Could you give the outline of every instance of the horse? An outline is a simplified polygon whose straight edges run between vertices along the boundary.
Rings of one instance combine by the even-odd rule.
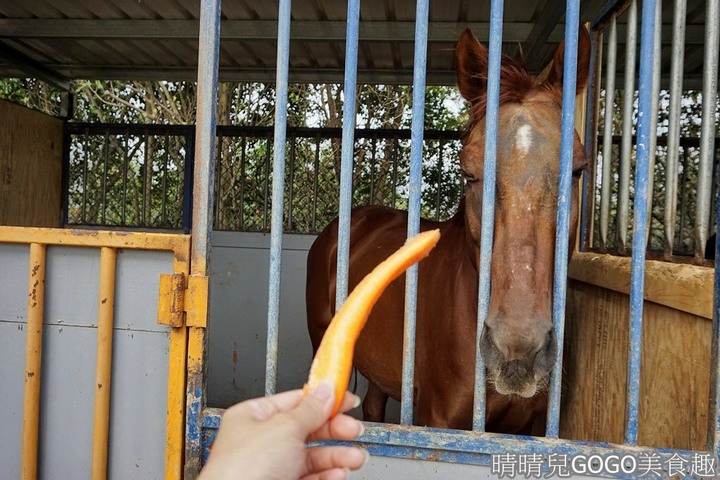
[[[504,55],[501,63],[495,213],[489,311],[477,346],[478,275],[487,90],[488,51],[467,28],[458,40],[454,54],[459,93],[470,103],[470,121],[462,136],[463,147],[459,156],[460,169],[465,179],[464,195],[454,216],[443,223],[421,219],[420,230],[440,228],[441,239],[428,258],[419,263],[414,390],[414,425],[470,430],[472,423],[475,360],[478,347],[487,368],[486,431],[544,436],[548,378],[556,358],[557,346],[551,317],[560,149],[560,135],[564,42],[559,45],[547,78],[543,82],[527,72],[522,64]],[[356,344],[354,365],[368,380],[368,390],[362,402],[364,421],[384,422],[387,397],[401,398],[405,275],[392,283],[375,306]],[[351,288],[406,240],[407,212],[381,206],[364,206],[351,211],[349,284]],[[319,235],[308,252],[306,294],[308,329],[315,352],[334,314],[338,223],[336,218]],[[581,25],[578,40],[577,94],[587,84],[590,49],[589,34]],[[573,163],[574,178],[584,170],[588,162],[576,131],[574,140]],[[574,245],[578,207],[578,181],[572,182],[570,246]]]

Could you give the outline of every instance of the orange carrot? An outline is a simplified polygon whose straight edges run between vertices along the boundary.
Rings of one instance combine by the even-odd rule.
[[[338,412],[349,382],[355,344],[366,322],[371,310],[387,286],[412,265],[428,255],[430,251],[437,243],[440,237],[440,233],[438,229],[418,234],[407,241],[402,247],[381,263],[360,282],[351,293],[344,304],[334,317],[325,333],[311,366],[309,377],[304,389],[305,395],[317,387],[321,382],[329,380],[334,384],[336,396],[332,416]]]

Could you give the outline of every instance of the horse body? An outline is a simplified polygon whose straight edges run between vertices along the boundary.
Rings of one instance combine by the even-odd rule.
[[[547,395],[544,388],[554,361],[556,349],[551,317],[551,300],[559,165],[560,109],[557,83],[561,83],[562,67],[551,74],[550,83],[541,84],[506,59],[501,77],[501,107],[498,119],[497,192],[490,307],[479,347],[487,366],[486,430],[495,432],[543,434]],[[472,422],[477,323],[479,242],[484,148],[484,101],[487,52],[467,30],[457,46],[456,59],[460,92],[473,106],[473,121],[464,138],[460,162],[466,181],[466,193],[454,217],[444,222],[421,221],[420,231],[439,227],[442,237],[430,256],[419,264],[414,395],[416,424],[447,428],[470,429]],[[354,364],[370,383],[363,404],[364,420],[383,422],[387,397],[400,398],[402,367],[405,275],[393,282],[376,305],[356,345]],[[370,270],[406,241],[407,213],[385,207],[371,206],[352,210],[349,284],[352,289]],[[337,243],[337,219],[318,236],[309,253],[306,297],[309,333],[315,350],[334,314]],[[574,166],[577,170],[586,164],[582,147],[576,137]],[[574,188],[572,219],[577,217],[577,188]],[[587,77],[578,76],[578,88],[582,88]],[[562,47],[554,62],[562,65]],[[581,30],[581,56],[586,54],[584,46]]]

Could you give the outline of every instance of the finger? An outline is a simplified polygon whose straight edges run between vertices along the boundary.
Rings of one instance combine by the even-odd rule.
[[[335,396],[333,386],[331,382],[323,382],[307,396],[303,397],[297,406],[284,414],[291,419],[293,424],[299,437],[305,440],[309,435],[317,430],[329,419],[334,403]]]
[[[288,411],[296,407],[300,402],[303,396],[302,390],[294,390],[270,396],[251,399],[236,406],[256,420],[263,421],[279,413]]]
[[[337,468],[346,468],[352,470],[356,470],[364,466],[369,457],[368,453],[364,450],[355,447],[339,446],[329,446],[327,447],[315,447],[307,449],[305,467],[302,473],[309,474],[322,472]]]
[[[338,412],[342,413],[348,411],[357,407],[362,403],[360,397],[348,391],[344,395],[343,401]]]
[[[308,441],[339,440],[352,440],[362,435],[364,428],[363,423],[347,415],[340,414],[324,424],[315,432],[310,435]]]
[[[322,472],[310,474],[301,478],[301,480],[343,480],[347,479],[349,475],[349,471],[345,469],[335,468]]]

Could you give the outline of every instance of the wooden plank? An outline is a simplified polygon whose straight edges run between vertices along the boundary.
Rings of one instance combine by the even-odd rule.
[[[624,433],[625,399],[627,369],[629,296],[621,293],[572,280],[569,287],[566,327],[565,368],[566,373],[560,437],[580,440],[622,443]],[[713,325],[704,318],[645,301],[640,401],[639,444],[644,446],[704,450],[707,438],[711,331]]]
[[[61,216],[61,175],[63,132],[63,121],[41,113],[4,101],[0,101],[0,116],[3,120],[3,126],[0,130],[0,225],[33,226],[58,226]]]
[[[702,266],[647,260],[645,268],[645,286],[644,299],[708,319],[712,319],[714,273],[714,269]],[[575,252],[569,266],[568,273],[570,278],[619,292],[629,294],[631,258],[595,253]]]

